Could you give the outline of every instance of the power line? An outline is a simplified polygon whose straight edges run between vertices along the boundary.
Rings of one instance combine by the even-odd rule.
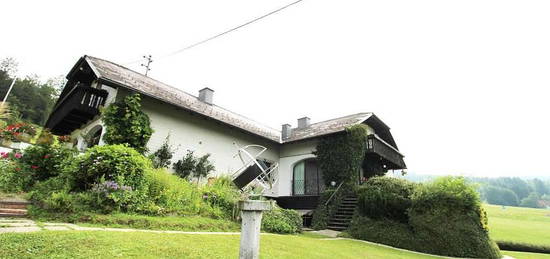
[[[161,56],[156,60],[162,59],[182,52],[198,46],[208,42],[222,36],[237,30],[241,28],[256,22],[274,14],[275,14],[284,10],[305,0],[297,0],[263,15],[255,18],[237,26],[229,29],[223,32],[219,33],[207,38],[197,42],[189,45],[165,55]],[[136,63],[142,60],[131,61],[125,64],[126,65]]]

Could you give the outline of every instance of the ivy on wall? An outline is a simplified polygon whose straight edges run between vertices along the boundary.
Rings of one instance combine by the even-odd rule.
[[[323,176],[326,186],[330,186],[330,183],[333,181],[339,184],[343,182],[350,183],[356,182],[359,176],[359,172],[364,160],[366,148],[367,131],[362,125],[356,125],[346,129],[345,133],[332,135],[321,138],[317,146],[316,151],[317,160],[320,168],[323,172]]]
[[[141,110],[141,98],[139,94],[132,94],[104,109],[102,119],[106,127],[106,132],[103,137],[106,144],[127,144],[142,154],[146,152],[147,150],[146,146],[153,132],[148,115]]]

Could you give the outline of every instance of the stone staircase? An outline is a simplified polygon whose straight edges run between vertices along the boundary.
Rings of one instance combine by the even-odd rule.
[[[336,212],[329,220],[327,228],[333,230],[339,231],[343,231],[347,229],[351,221],[354,212],[357,206],[358,200],[357,196],[346,196],[342,201],[339,206]]]
[[[8,199],[3,199],[5,200],[0,200],[0,218],[3,217],[26,217],[27,213],[27,207],[30,203],[30,202],[22,200]]]

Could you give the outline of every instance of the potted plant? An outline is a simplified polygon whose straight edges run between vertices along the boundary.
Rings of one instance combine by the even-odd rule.
[[[72,141],[72,137],[70,135],[67,135],[63,136],[58,136],[58,141],[64,145],[69,148],[72,148],[73,144]]]
[[[1,145],[7,147],[11,147],[12,141],[15,137],[13,132],[7,129],[7,127],[1,130],[0,131],[0,136],[1,142],[0,140]]]

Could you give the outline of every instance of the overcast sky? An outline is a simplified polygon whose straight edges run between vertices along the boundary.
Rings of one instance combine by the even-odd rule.
[[[482,176],[550,175],[548,147],[550,143],[550,1],[542,1],[442,1],[366,1],[306,0],[270,17],[185,52],[162,59],[157,58],[269,12],[295,0],[106,1],[31,1],[20,0],[2,2],[0,57],[15,57],[19,62],[19,75],[35,73],[45,78],[67,73],[80,56],[86,54],[125,64],[147,54],[153,55],[151,77],[194,94],[205,85],[215,90],[214,103],[279,129],[286,122],[295,126],[297,117],[308,116],[315,122],[359,112],[373,112],[390,126],[399,148],[406,156],[409,171],[422,174],[458,174]],[[127,66],[142,73],[139,62]]]

